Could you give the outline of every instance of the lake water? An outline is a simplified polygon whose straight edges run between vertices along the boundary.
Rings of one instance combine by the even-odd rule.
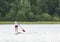
[[[0,24],[0,42],[60,42],[60,24],[21,24],[21,25],[26,31],[27,32],[22,32],[21,28],[19,26],[19,30],[17,31],[21,32],[21,34],[15,35],[15,31],[14,24]]]

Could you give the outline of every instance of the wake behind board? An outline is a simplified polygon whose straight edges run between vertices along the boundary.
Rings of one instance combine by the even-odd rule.
[[[16,34],[21,34],[21,32],[18,32],[14,34],[18,35]]]

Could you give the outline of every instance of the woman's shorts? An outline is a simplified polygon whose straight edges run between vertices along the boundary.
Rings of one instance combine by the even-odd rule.
[[[15,25],[15,27],[18,27],[18,25]]]

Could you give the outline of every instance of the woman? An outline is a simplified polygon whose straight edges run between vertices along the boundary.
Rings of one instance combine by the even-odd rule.
[[[15,24],[15,31],[17,34],[18,30],[18,21],[16,19]]]

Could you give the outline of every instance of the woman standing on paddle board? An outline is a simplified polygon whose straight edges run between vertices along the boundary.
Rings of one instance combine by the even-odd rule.
[[[17,34],[18,30],[18,25],[19,25],[19,26],[22,30],[24,32],[26,31],[18,24],[18,21],[16,18],[15,25],[15,31]]]
[[[16,18],[15,25],[15,31],[17,34],[18,30],[18,20]]]

